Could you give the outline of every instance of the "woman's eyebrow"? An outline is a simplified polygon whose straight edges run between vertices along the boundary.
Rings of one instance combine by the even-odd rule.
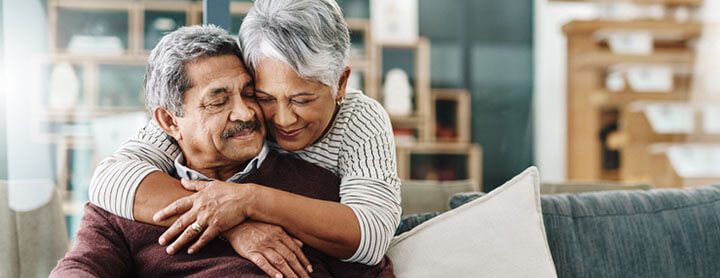
[[[314,96],[315,94],[308,92],[301,92],[288,96],[291,98],[301,96]]]

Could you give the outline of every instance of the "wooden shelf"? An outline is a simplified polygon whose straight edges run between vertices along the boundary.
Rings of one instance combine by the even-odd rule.
[[[609,51],[578,53],[578,56],[573,59],[570,65],[573,69],[579,67],[591,67],[604,68],[619,64],[658,64],[662,63],[667,64],[693,64],[695,60],[695,53],[688,49],[682,49],[680,50],[665,50],[657,51],[650,55],[627,55],[615,54]]]
[[[630,2],[637,4],[643,4],[648,5],[655,4],[659,4],[667,6],[684,6],[697,7],[703,4],[703,0],[630,0]],[[596,3],[627,2],[627,0],[548,0],[551,2],[563,2],[586,3]]]
[[[589,101],[594,105],[598,107],[618,107],[632,102],[645,100],[662,101],[688,100],[689,96],[688,92],[684,91],[664,92],[642,93],[624,91],[626,92],[609,92],[604,90],[600,90],[589,95]]]
[[[430,112],[431,128],[430,132],[433,136],[434,141],[441,142],[470,142],[471,118],[471,108],[470,93],[464,89],[433,89],[431,92],[431,107]],[[437,131],[441,131],[438,123],[441,116],[449,116],[454,119],[454,125],[453,130],[455,134],[455,138],[445,138],[439,135]],[[453,102],[455,106],[454,111],[454,115],[439,115],[438,110],[438,101],[448,101]]]
[[[77,120],[86,120],[99,117],[105,117],[124,113],[139,112],[145,112],[145,107],[126,107],[128,108],[117,107],[113,108],[96,108],[91,110],[89,109],[63,109],[41,108],[36,114],[42,119],[40,120],[58,122],[69,122]]]
[[[695,22],[679,22],[671,20],[631,20],[627,21],[607,20],[576,20],[566,24],[561,28],[567,37],[567,80],[568,84],[567,95],[568,143],[567,150],[567,177],[571,180],[610,180],[637,181],[639,170],[624,166],[631,164],[648,164],[646,147],[638,146],[622,148],[619,154],[612,152],[618,148],[609,149],[609,145],[623,143],[627,138],[623,133],[628,130],[638,131],[642,128],[639,122],[622,120],[629,116],[628,104],[640,101],[688,101],[693,66],[697,58],[691,42],[702,35],[702,24]],[[674,89],[669,92],[632,92],[626,79],[627,89],[619,92],[610,92],[604,87],[608,72],[623,72],[623,66],[630,66],[635,64],[652,65],[668,65],[673,67]],[[607,40],[611,34],[618,32],[639,32],[647,32],[652,35],[653,51],[647,55],[633,55],[613,53]],[[639,0],[634,2],[661,4],[672,6],[688,4],[695,5],[701,2]],[[619,169],[604,169],[612,166],[617,156]],[[630,156],[641,160],[632,162]],[[616,126],[619,131],[610,132]],[[602,163],[606,159],[610,164]]]
[[[702,24],[697,22],[680,22],[668,20],[634,20],[628,21],[606,20],[576,20],[566,24],[562,27],[562,31],[569,36],[573,36],[592,35],[596,32],[604,30],[627,31],[636,31],[640,30],[652,33],[654,36],[665,37],[671,36],[676,37],[680,37],[685,39],[698,38],[702,33]]]
[[[424,117],[417,115],[400,116],[390,115],[390,119],[392,123],[403,124],[416,125],[424,122],[425,121]]]
[[[120,55],[114,54],[81,54],[69,53],[61,50],[60,52],[36,56],[35,61],[42,63],[54,63],[65,62],[81,64],[83,63],[104,64],[139,65],[143,66],[147,63],[148,55],[146,54],[137,54],[125,53]]]
[[[474,181],[478,186],[477,191],[482,190],[482,150],[480,146],[476,144],[464,143],[418,143],[402,145],[397,145],[397,158],[398,176],[403,180],[411,179],[411,157],[413,154],[434,155],[466,155],[466,166],[467,178]]]

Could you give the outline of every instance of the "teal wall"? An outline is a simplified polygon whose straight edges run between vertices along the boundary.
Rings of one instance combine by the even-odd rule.
[[[489,1],[465,0],[419,0],[419,31],[421,36],[430,37],[431,43],[432,87],[467,88],[472,94],[472,142],[481,144],[484,152],[483,166],[484,190],[490,190],[500,185],[533,163],[533,123],[532,117],[533,65],[532,42],[533,0],[493,0]]]
[[[532,116],[533,68],[533,0],[419,0],[419,34],[431,39],[431,83],[433,88],[467,88],[472,94],[472,142],[481,144],[484,152],[483,167],[484,190],[488,191],[500,185],[533,163],[533,121]],[[369,18],[369,0],[337,0],[347,17]],[[394,57],[383,57],[395,64],[407,60],[399,54]]]

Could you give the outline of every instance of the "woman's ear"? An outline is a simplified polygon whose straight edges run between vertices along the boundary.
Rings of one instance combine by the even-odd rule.
[[[163,108],[156,107],[153,112],[153,116],[154,120],[158,123],[159,127],[165,131],[168,134],[177,140],[182,139],[182,135],[179,128],[177,123],[176,116],[171,112]]]
[[[351,71],[350,67],[345,67],[343,74],[342,74],[338,83],[338,91],[336,95],[336,102],[340,101],[344,98],[348,81]]]

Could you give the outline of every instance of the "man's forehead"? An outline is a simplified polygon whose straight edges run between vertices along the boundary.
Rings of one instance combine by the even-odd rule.
[[[228,89],[229,85],[226,81],[230,80],[234,83],[237,82],[239,86],[246,87],[244,86],[252,85],[253,81],[252,77],[246,69],[244,65],[238,57],[234,55],[224,55],[222,56],[214,56],[201,58],[188,63],[185,66],[189,83],[188,90],[202,84],[204,88],[203,91],[218,93]]]

